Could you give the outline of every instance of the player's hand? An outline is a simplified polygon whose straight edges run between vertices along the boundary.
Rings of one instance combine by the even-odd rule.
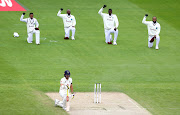
[[[103,8],[107,7],[108,6],[104,5]]]
[[[63,8],[60,8],[61,11],[63,11]]]
[[[25,13],[22,14],[25,15]]]
[[[146,18],[148,15],[149,14],[145,14]]]
[[[69,88],[68,84],[67,86],[66,84],[67,88],[68,90]]]
[[[114,28],[115,32],[117,29],[118,28]]]

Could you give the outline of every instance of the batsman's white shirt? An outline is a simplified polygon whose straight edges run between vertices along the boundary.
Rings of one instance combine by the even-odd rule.
[[[110,17],[110,15],[106,13],[102,13],[103,9],[104,8],[101,8],[98,13],[102,16],[104,24],[104,29],[105,29],[109,30],[113,28],[114,30],[114,28],[118,28],[119,24],[117,16],[114,14],[113,13]]]
[[[28,23],[27,24],[27,32],[30,33],[34,31],[36,27],[37,29],[39,27],[39,23],[38,23],[37,19],[33,18],[34,19],[28,18],[23,19],[24,17],[24,15],[22,15],[20,19],[20,21]]]
[[[160,24],[158,22],[154,23],[152,22],[154,21],[146,21],[146,16],[145,16],[142,21],[142,23],[147,25],[148,31],[149,36],[154,36],[154,35],[158,36],[160,33]]]
[[[60,86],[61,84],[60,89],[59,91],[60,95],[67,94],[67,86],[68,84],[69,88],[71,87],[70,86],[72,83],[72,78],[69,77],[68,81],[64,76],[60,81]],[[68,91],[69,92],[70,89]]]
[[[76,25],[76,21],[74,16],[72,15],[65,14],[61,14],[61,10],[60,10],[57,15],[58,16],[62,18],[64,23],[64,28],[68,28]]]

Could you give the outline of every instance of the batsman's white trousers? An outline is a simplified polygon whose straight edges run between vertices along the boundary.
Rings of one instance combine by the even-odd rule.
[[[115,32],[114,28],[113,28],[109,30],[105,29],[105,33],[106,43],[110,42],[111,40],[110,41],[111,37],[111,33],[114,33],[114,42],[116,42],[118,35],[118,30],[117,28]]]
[[[69,28],[64,28],[65,32],[65,37],[68,37],[69,39],[70,31],[71,29],[72,33],[72,38],[74,38],[75,34],[75,27],[67,27]]]
[[[66,108],[67,97],[67,93],[59,93],[62,98],[62,101],[60,101],[57,99],[56,98],[55,103],[58,103],[56,104],[64,109]],[[72,95],[69,95],[69,99],[72,98]]]
[[[149,35],[148,40],[148,46],[149,48],[153,47],[153,42],[151,43],[150,41],[154,36]],[[156,47],[158,47],[160,40],[160,36],[158,34],[156,37]]]
[[[33,39],[33,34],[37,35],[36,36],[36,44],[40,44],[40,31],[38,30],[33,30],[33,31],[28,33],[27,43],[28,41],[28,43],[32,43]]]

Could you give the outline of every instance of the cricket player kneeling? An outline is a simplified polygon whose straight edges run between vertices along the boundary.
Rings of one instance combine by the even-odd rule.
[[[68,8],[67,13],[68,14],[61,14],[61,13],[63,10],[63,8],[61,8],[58,13],[57,16],[61,17],[62,18],[64,23],[65,37],[64,39],[69,39],[70,29],[72,31],[72,35],[71,39],[74,40],[75,40],[74,35],[75,37],[75,29],[76,21],[74,16],[70,14],[72,13],[71,12]]]
[[[31,13],[29,14],[29,18],[27,18],[23,19],[25,14],[26,13],[23,13],[20,19],[20,21],[28,23],[27,24],[27,30],[28,36],[27,41],[28,43],[32,43],[33,39],[33,34],[37,35],[36,36],[36,44],[39,45],[40,43],[40,32],[38,26],[39,28],[39,24],[37,20],[38,19],[33,18],[33,13]]]
[[[113,45],[117,45],[116,41],[118,36],[118,29],[117,29],[119,25],[118,19],[116,15],[114,14],[112,14],[112,9],[110,9],[108,10],[108,14],[104,13],[102,13],[103,9],[107,6],[105,4],[99,11],[98,13],[102,16],[104,22],[105,36],[106,40],[104,41],[109,44],[113,44],[110,42],[112,41],[112,37],[111,33],[114,33],[114,38]]]
[[[146,21],[146,19],[148,15],[149,14],[145,14],[145,15],[142,21],[143,24],[147,25],[148,29],[148,36],[149,34],[148,41],[148,47],[150,48],[154,47],[153,46],[154,39],[156,39],[156,45],[155,49],[157,49],[158,51],[159,47],[158,47],[160,40],[160,35],[159,37],[160,31],[160,25],[157,21],[157,18],[155,17],[152,18],[152,21]]]
[[[60,88],[59,93],[63,100],[61,101],[60,102],[57,98],[55,101],[55,106],[59,106],[63,108],[64,110],[69,111],[70,109],[70,104],[69,100],[74,97],[73,91],[72,78],[70,78],[70,73],[67,69],[64,73],[64,77],[61,79],[60,84]],[[71,91],[72,95],[69,95],[69,92],[71,88]]]

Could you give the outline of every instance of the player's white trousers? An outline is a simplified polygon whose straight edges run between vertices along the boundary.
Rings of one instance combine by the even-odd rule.
[[[40,44],[40,31],[38,30],[33,30],[33,31],[28,33],[27,43],[28,41],[28,43],[32,43],[33,39],[33,34],[37,35],[36,36],[36,44]]]
[[[153,42],[151,43],[150,41],[154,36],[149,35],[148,40],[148,46],[149,48],[153,47]],[[157,49],[160,41],[160,36],[158,34],[156,37],[156,45]]]
[[[116,42],[118,35],[118,30],[117,28],[115,32],[114,28],[113,28],[109,30],[105,29],[105,33],[106,43],[107,43],[111,41],[111,36],[112,38],[111,33],[114,33],[114,42]]]
[[[69,28],[64,28],[65,32],[65,37],[68,37],[69,39],[70,31],[71,29],[72,33],[72,38],[74,38],[75,34],[75,27],[67,27]]]

